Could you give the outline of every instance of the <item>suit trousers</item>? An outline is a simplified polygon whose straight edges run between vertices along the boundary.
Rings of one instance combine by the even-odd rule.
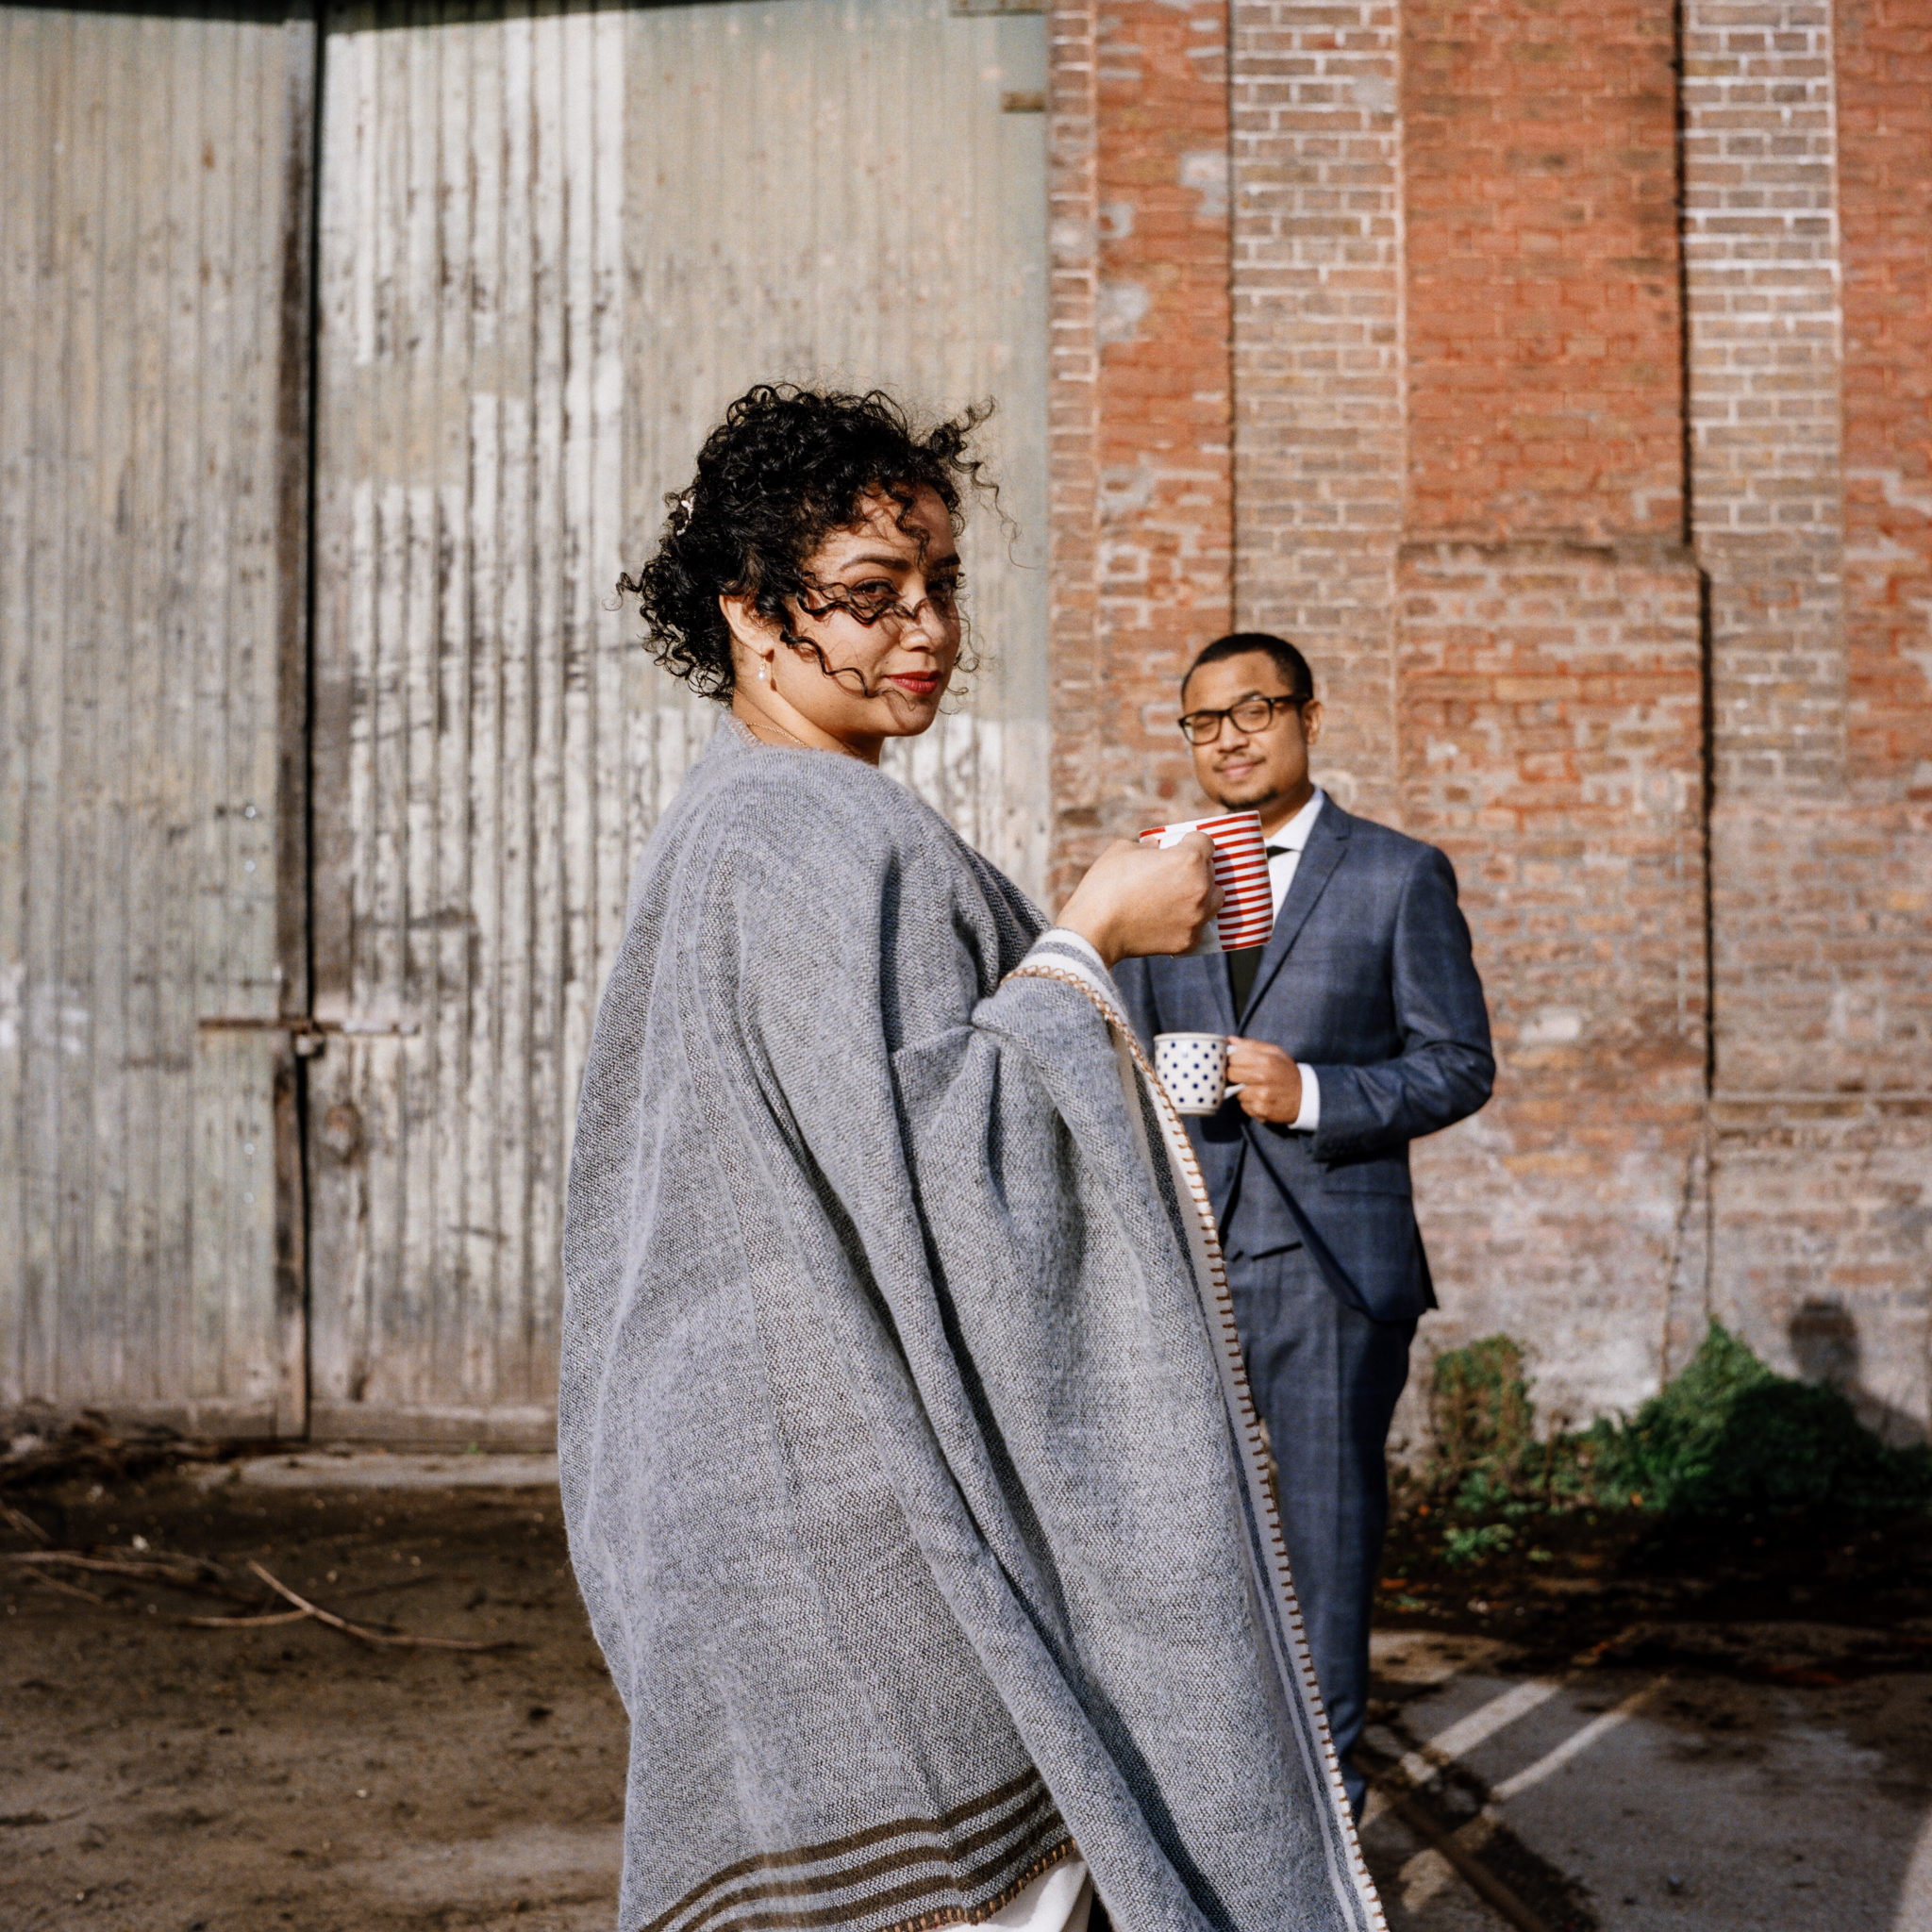
[[[1386,1441],[1393,1411],[1406,1382],[1416,1321],[1378,1322],[1347,1306],[1330,1290],[1303,1247],[1257,1257],[1228,1257],[1229,1284],[1254,1398],[1269,1430],[1291,1568],[1334,1742],[1353,1806],[1358,1815],[1367,1788],[1350,1755],[1366,1721],[1371,1607],[1388,1517]]]

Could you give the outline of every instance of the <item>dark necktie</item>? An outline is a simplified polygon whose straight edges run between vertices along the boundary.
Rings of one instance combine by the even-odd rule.
[[[1234,1012],[1239,1023],[1252,991],[1265,947],[1253,947],[1227,953],[1226,959]],[[1291,849],[1285,846],[1270,844],[1264,848],[1269,861]]]

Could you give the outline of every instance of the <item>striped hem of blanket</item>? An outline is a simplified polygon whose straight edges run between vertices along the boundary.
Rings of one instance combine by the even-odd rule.
[[[902,1818],[824,1842],[743,1858],[714,1873],[635,1932],[809,1932],[809,1928],[851,1927],[863,1932],[928,1932],[928,1928],[978,1923],[1008,1903],[1049,1867],[1074,1854],[1074,1844],[1036,1769],[933,1818]]]

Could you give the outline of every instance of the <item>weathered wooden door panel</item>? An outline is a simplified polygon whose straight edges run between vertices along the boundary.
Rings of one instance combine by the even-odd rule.
[[[292,1062],[280,1019],[305,1010],[301,720],[305,647],[308,213],[315,25],[8,7],[0,12],[0,1398],[152,1412],[223,1432],[300,1431],[304,1394]]]
[[[640,559],[723,403],[759,376],[883,384],[934,408],[992,393],[1010,537],[982,510],[967,546],[977,641],[990,658],[964,709],[899,768],[1022,879],[1039,882],[1045,846],[1044,154],[1040,115],[1004,109],[1037,97],[1045,58],[1039,18],[954,18],[943,0],[760,0],[647,10],[471,13],[453,25],[389,7],[330,14],[323,111],[315,721],[316,1014],[338,1031],[311,1071],[312,1370],[318,1433],[502,1437],[543,1430],[554,1397],[562,1185],[576,1082],[637,851],[715,720],[648,665],[610,589]]]
[[[554,1374],[555,1258],[571,1074],[565,1046],[623,888],[629,719],[647,704],[608,597],[622,506],[619,248],[623,16],[583,12],[419,26],[390,8],[329,15],[324,114],[319,357],[315,970],[317,1016],[345,1029],[311,1067],[313,1384],[321,1433],[516,1434],[541,1426]]]
[[[987,430],[1012,530],[982,503],[963,544],[974,641],[986,656],[960,708],[924,738],[889,748],[887,768],[920,790],[975,843],[1035,892],[1043,887],[1047,837],[1045,412],[1046,335],[1044,115],[1006,105],[1039,102],[1046,76],[1042,18],[959,18],[941,0],[764,0],[764,4],[658,8],[628,16],[625,229],[628,556],[648,552],[667,493],[688,483],[696,448],[730,400],[753,381],[776,375],[861,390],[880,386],[930,409],[991,397],[998,408]],[[661,773],[659,795],[675,790],[681,767]]]

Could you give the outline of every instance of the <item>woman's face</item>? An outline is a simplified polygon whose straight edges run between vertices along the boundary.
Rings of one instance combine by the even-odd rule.
[[[960,651],[959,560],[947,509],[936,491],[922,487],[907,507],[883,494],[861,500],[861,523],[827,537],[805,566],[809,589],[792,626],[808,648],[791,646],[742,597],[720,599],[734,638],[734,712],[762,739],[843,752],[875,763],[886,738],[924,733],[936,719]]]

